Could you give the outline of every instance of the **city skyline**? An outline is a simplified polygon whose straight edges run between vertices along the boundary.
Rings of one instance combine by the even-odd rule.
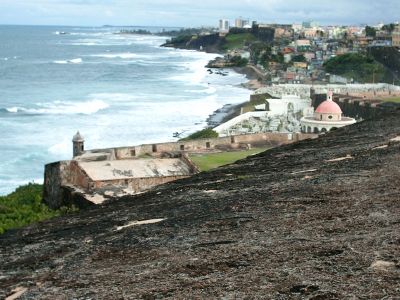
[[[241,1],[233,0],[228,3],[224,3],[208,0],[194,3],[187,0],[174,0],[168,1],[154,0],[150,2],[141,0],[134,1],[118,0],[27,0],[22,3],[9,0],[0,0],[0,24],[43,25],[64,25],[99,26],[103,25],[162,26],[196,27],[201,26],[217,26],[219,18],[233,20],[240,16],[246,19],[272,23],[297,23],[313,19],[323,25],[352,25],[385,23],[396,22],[398,17],[397,13],[400,9],[399,1],[388,0],[375,3],[366,3],[360,0],[350,2],[341,0],[335,2],[306,0],[301,3],[291,0],[285,1],[269,0],[265,1],[253,0],[245,0]]]

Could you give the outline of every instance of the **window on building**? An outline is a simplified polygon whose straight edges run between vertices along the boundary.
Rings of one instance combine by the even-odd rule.
[[[180,150],[183,151],[185,150],[185,145],[180,145]]]
[[[328,119],[331,119],[329,120],[333,119],[333,116],[329,115],[331,116],[328,116]]]
[[[152,147],[152,152],[157,152],[157,145],[154,144]]]
[[[136,156],[136,152],[135,149],[132,149],[130,152],[132,157],[135,157]]]
[[[208,150],[211,146],[210,147],[210,142],[208,142],[206,143],[206,147]]]

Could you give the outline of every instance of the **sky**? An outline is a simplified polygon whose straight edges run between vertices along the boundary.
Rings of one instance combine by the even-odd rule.
[[[268,23],[298,23],[311,20],[317,21],[322,25],[353,25],[387,23],[400,21],[400,0],[321,0],[317,1],[313,0],[0,0],[0,24],[47,25],[98,26],[105,25],[164,26],[194,27],[203,26],[217,26],[219,18],[233,20],[238,17]]]

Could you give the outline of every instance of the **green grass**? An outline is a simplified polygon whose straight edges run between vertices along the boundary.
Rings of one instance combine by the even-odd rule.
[[[324,63],[324,67],[326,72],[343,76],[349,79],[351,78],[360,83],[382,82],[384,79],[386,71],[385,68],[372,57],[357,53],[349,53],[337,56],[330,59]]]
[[[190,155],[191,160],[198,166],[201,171],[206,171],[225,165],[232,163],[236,161],[261,152],[262,152],[268,149],[264,148],[253,148],[255,149],[241,151],[227,152],[220,153],[198,154],[194,154]]]
[[[224,49],[226,50],[230,50],[244,47],[246,43],[255,41],[257,39],[256,38],[253,34],[249,33],[242,33],[240,34],[228,34],[226,37],[226,44],[224,45]]]
[[[216,138],[218,137],[218,133],[214,131],[214,130],[210,128],[206,128],[206,129],[201,130],[194,133],[185,138],[180,139],[179,141],[186,141],[199,139],[210,138]]]
[[[14,192],[6,196],[0,196],[0,234],[4,233],[8,229],[21,227],[26,225],[44,220],[67,213],[70,209],[64,208],[57,210],[50,210],[42,201],[42,196],[43,186],[38,184],[29,184],[17,188]],[[70,210],[77,210],[73,208]]]
[[[400,97],[395,97],[393,98],[387,98],[381,99],[385,102],[389,102],[400,103]]]
[[[259,98],[257,99],[251,100],[247,102],[242,106],[243,110],[243,114],[244,113],[255,111],[255,106],[263,104],[265,104],[267,99],[265,98]]]

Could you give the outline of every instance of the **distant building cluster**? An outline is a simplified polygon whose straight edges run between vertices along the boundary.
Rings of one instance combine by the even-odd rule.
[[[396,23],[384,25],[380,24],[373,26],[322,26],[317,22],[313,21],[291,24],[276,24],[251,22],[247,19],[239,17],[232,22],[223,18],[219,23],[219,31],[222,36],[230,32],[245,32],[254,33],[254,28],[261,29],[272,29],[274,33],[274,41],[271,45],[271,52],[268,59],[261,62],[251,57],[250,62],[266,73],[269,83],[276,84],[290,83],[295,84],[309,84],[314,82],[347,84],[348,83],[357,83],[357,78],[347,78],[333,74],[326,74],[323,66],[326,61],[337,56],[352,53],[358,53],[365,54],[369,52],[370,47],[400,47],[400,25]],[[235,49],[236,53],[241,52],[247,56],[251,49]]]
[[[241,17],[237,18],[236,18],[232,24],[231,21],[227,19],[220,19],[219,22],[219,32],[222,33],[228,33],[231,27],[232,28],[243,28],[248,29],[252,28],[252,24],[254,24],[257,22],[253,21],[254,22],[250,23],[249,19],[245,19]]]

